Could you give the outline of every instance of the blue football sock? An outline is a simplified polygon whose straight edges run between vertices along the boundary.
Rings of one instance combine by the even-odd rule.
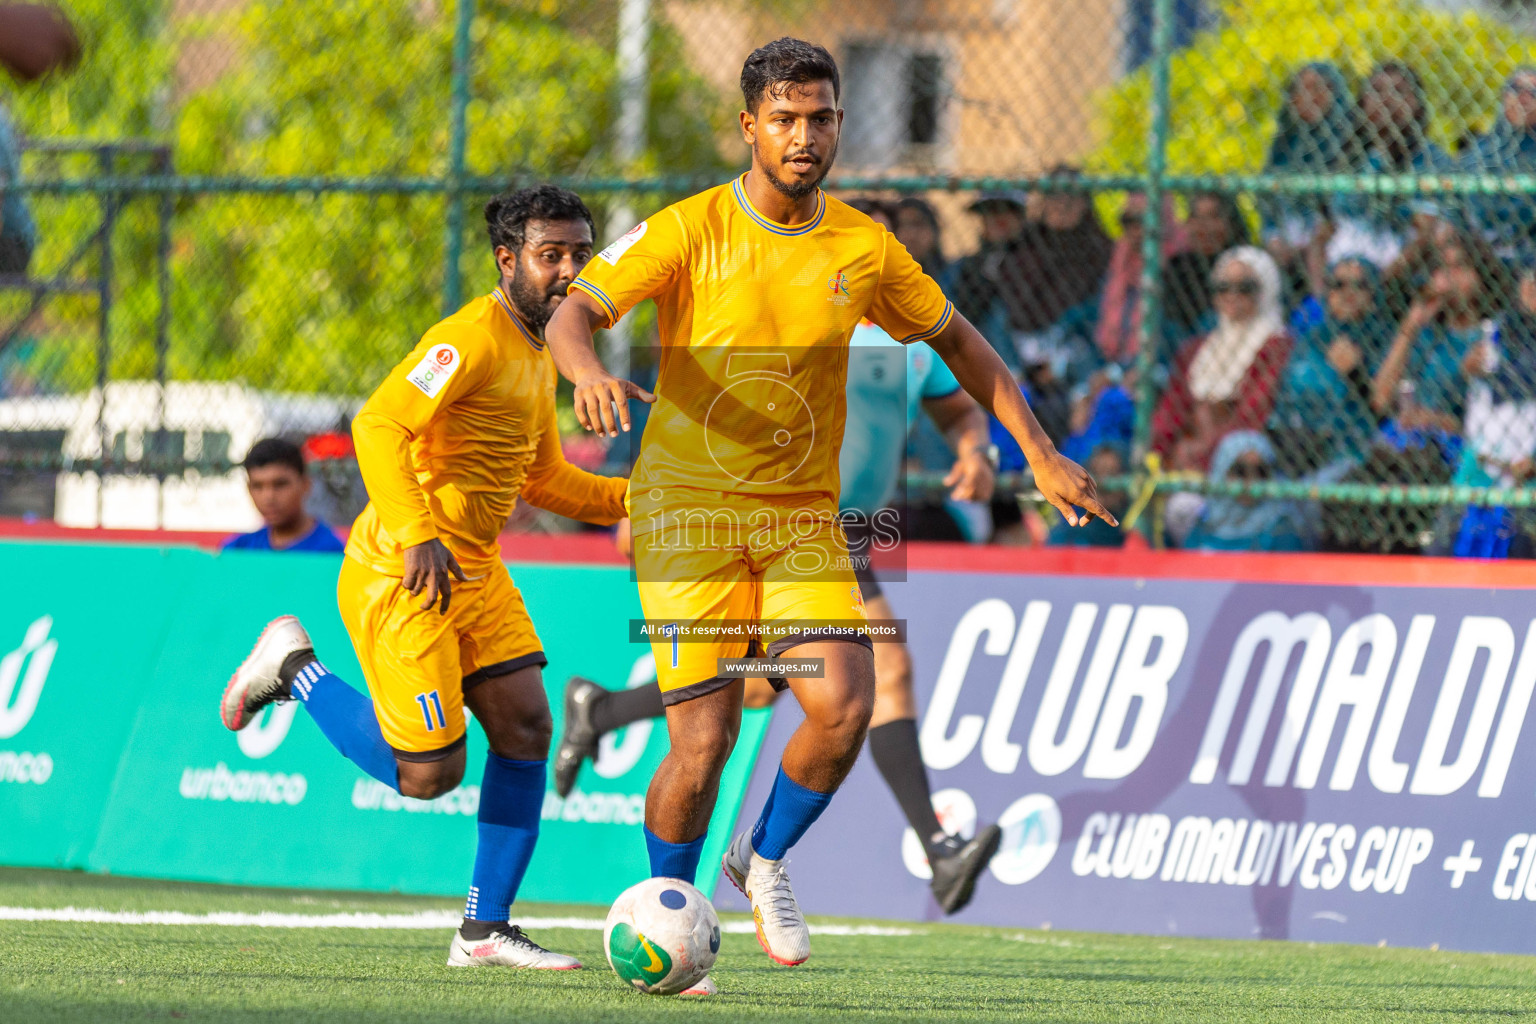
[[[753,850],[760,856],[769,860],[781,860],[785,854],[805,833],[831,801],[832,794],[815,792],[800,785],[788,777],[781,765],[761,814],[754,827],[751,838]]]
[[[678,878],[694,884],[705,838],[704,834],[689,843],[670,843],[659,838],[646,826],[643,830],[649,858],[652,877]]]
[[[464,917],[470,920],[497,922],[508,920],[510,909],[532,857],[537,839],[545,788],[546,760],[527,761],[504,759],[488,751],[481,789],[478,816],[478,845]]]
[[[333,746],[367,774],[398,792],[398,770],[393,750],[385,743],[370,699],[330,672],[317,660],[299,670],[291,681],[291,695],[300,701]]]

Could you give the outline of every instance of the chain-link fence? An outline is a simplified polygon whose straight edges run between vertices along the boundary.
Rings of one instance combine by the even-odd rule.
[[[847,116],[832,191],[869,200],[1012,367],[1056,444],[1114,482],[1116,504],[1155,545],[1525,554],[1536,448],[1536,69],[1536,20],[1522,3],[1467,0],[788,0],[357,0],[82,0],[65,4],[86,53],[75,73],[4,93],[20,149],[20,181],[6,179],[0,233],[0,514],[50,515],[67,524],[223,528],[249,514],[236,464],[257,437],[280,433],[307,439],[337,519],[363,500],[345,438],[349,415],[436,318],[495,283],[479,206],[507,185],[554,179],[586,197],[603,237],[745,166],[735,120],[740,62],[755,45],[787,33],[823,42],[841,61]],[[1031,502],[1008,499],[972,532],[1047,540]],[[937,493],[947,455],[926,427],[911,447],[914,496]],[[1029,490],[1022,460],[999,435],[1008,492]],[[643,350],[649,329],[642,313],[628,335]],[[585,442],[572,455],[599,464],[608,456]]]

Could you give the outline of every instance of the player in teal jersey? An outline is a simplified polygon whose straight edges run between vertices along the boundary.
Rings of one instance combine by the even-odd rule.
[[[871,621],[894,619],[894,613],[872,568],[871,551],[894,544],[898,537],[896,516],[889,506],[900,485],[907,437],[920,411],[925,412],[952,443],[958,457],[945,482],[955,500],[988,502],[994,485],[994,468],[986,416],[941,360],[924,342],[902,345],[873,323],[863,322],[852,333],[848,366],[846,426],[839,460],[841,518],[854,571]],[[875,643],[876,698],[868,735],[869,752],[914,831],[922,841],[933,872],[932,893],[946,915],[968,904],[978,877],[998,848],[1002,833],[995,824],[981,829],[971,840],[945,833],[934,811],[929,782],[919,749],[910,655],[904,643]],[[628,723],[663,715],[662,695],[655,680],[628,690],[610,691],[579,676],[567,682],[563,730],[554,769],[556,789],[562,798],[571,792],[583,761],[594,756],[601,736]],[[744,704],[749,707],[768,707],[779,694],[765,679],[749,680]]]

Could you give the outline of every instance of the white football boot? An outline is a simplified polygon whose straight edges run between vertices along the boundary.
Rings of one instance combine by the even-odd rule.
[[[801,964],[810,956],[810,944],[808,927],[795,899],[784,861],[767,860],[752,850],[750,833],[743,832],[730,844],[722,860],[722,868],[729,879],[751,901],[757,936],[762,947],[774,962],[791,966]]]
[[[708,975],[707,975],[689,987],[678,994],[682,996],[712,996],[719,994],[719,989]]]
[[[306,652],[313,659],[313,643],[296,617],[285,615],[271,621],[265,627],[248,657],[244,660],[228,682],[221,703],[221,719],[227,728],[234,731],[242,729],[268,704],[291,698],[288,683],[283,680],[282,672],[285,661],[294,655]]]
[[[574,970],[582,967],[581,962],[575,958],[549,951],[535,943],[517,925],[501,925],[488,938],[471,940],[464,937],[461,930],[455,933],[447,961],[447,966],[495,966],[555,970]]]

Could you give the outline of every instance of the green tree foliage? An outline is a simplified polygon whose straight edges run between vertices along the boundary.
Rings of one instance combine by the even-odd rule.
[[[154,138],[172,143],[177,172],[189,175],[435,177],[448,173],[454,4],[400,0],[259,0],[207,14],[172,17],[167,0],[80,0],[69,7],[86,40],[87,60],[74,76],[19,101],[16,120],[29,134]],[[374,193],[199,194],[177,198],[174,223],[171,375],[180,379],[238,379],[263,388],[365,394],[441,314],[447,200],[441,194],[401,191]],[[613,3],[505,0],[480,3],[474,26],[467,160],[469,173],[512,181],[548,175],[612,174],[611,142],[618,101]],[[715,140],[728,115],[714,91],[688,71],[675,36],[661,23],[652,32],[648,168],[677,173],[722,174]],[[153,369],[154,198],[133,200],[134,217],[119,235],[119,309],[114,321],[113,376],[147,376]],[[39,270],[77,243],[95,199],[37,202],[43,244]],[[483,196],[467,200],[464,278],[469,295],[488,288],[494,279],[480,212]],[[95,378],[91,346],[76,341],[46,354],[61,385],[80,386]],[[55,215],[64,205],[81,213],[67,223]],[[601,220],[606,204],[587,197]],[[218,61],[213,74],[195,59]]]
[[[1431,111],[1430,137],[1448,149],[1469,132],[1483,131],[1494,118],[1501,82],[1516,66],[1536,62],[1536,40],[1496,21],[1473,13],[1429,9],[1414,0],[1229,0],[1222,4],[1220,28],[1201,34],[1171,61],[1168,169],[1174,174],[1252,172],[1262,168],[1286,80],[1299,65],[1318,60],[1335,62],[1354,86],[1380,61],[1397,58],[1417,68],[1423,79]],[[1131,172],[1145,169],[1151,93],[1147,67],[1123,79],[1100,98],[1099,146],[1087,161],[1094,171]]]

